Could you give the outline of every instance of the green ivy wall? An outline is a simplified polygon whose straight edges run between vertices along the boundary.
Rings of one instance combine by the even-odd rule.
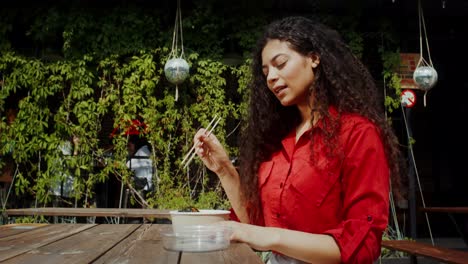
[[[169,4],[149,7],[126,4],[97,8],[84,5],[84,1],[71,1],[69,5],[57,4],[30,9],[18,7],[2,9],[0,19],[0,117],[0,170],[4,171],[9,162],[15,168],[14,188],[17,200],[38,206],[48,205],[51,201],[50,186],[66,174],[74,175],[74,194],[80,206],[86,206],[95,196],[95,185],[114,179],[131,185],[131,175],[125,164],[127,160],[126,137],[108,138],[108,127],[126,127],[133,119],[142,118],[148,127],[147,139],[151,142],[153,163],[158,170],[153,177],[156,190],[144,199],[152,208],[179,208],[192,205],[202,208],[229,208],[216,176],[208,172],[196,159],[187,171],[181,168],[180,162],[192,144],[192,138],[197,129],[208,124],[216,113],[223,118],[214,133],[227,145],[231,156],[236,156],[239,125],[246,112],[246,85],[249,79],[249,61],[247,57],[262,26],[275,16],[267,13],[260,13],[245,3],[233,6],[228,16],[219,12],[219,3],[209,1],[189,3],[187,8],[182,8],[185,55],[190,67],[190,76],[179,88],[179,100],[174,101],[175,87],[165,79],[163,69],[170,51],[175,7]],[[338,19],[323,14],[321,18],[341,31],[357,55],[366,57],[366,44],[357,23],[345,23],[358,19],[356,15]],[[77,156],[63,156],[58,146],[74,135],[80,138]],[[6,113],[9,108],[17,109],[17,117],[12,124],[7,123]],[[379,56],[393,54],[391,49],[380,46]],[[393,78],[390,70],[394,66],[384,66],[384,78]],[[112,145],[112,155],[108,155],[108,147]],[[395,101],[389,97],[388,105]]]

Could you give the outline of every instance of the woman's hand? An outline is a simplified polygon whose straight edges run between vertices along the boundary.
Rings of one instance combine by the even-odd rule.
[[[197,154],[203,162],[207,168],[214,172],[219,176],[223,175],[226,170],[227,172],[227,166],[233,166],[224,148],[219,141],[215,135],[211,134],[207,136],[208,131],[202,128],[195,134],[194,138],[195,150]]]
[[[231,221],[223,221],[215,224],[231,227],[233,231],[231,240],[245,243],[256,250],[263,251],[275,251],[290,257],[309,263],[328,263],[333,264],[341,262],[341,255],[339,247],[332,236],[321,234],[315,234],[274,227],[268,227],[258,226]]]
[[[222,186],[230,202],[232,207],[236,213],[238,218],[243,222],[248,222],[249,220],[245,205],[241,199],[239,175],[236,169],[229,158],[226,151],[215,135],[211,134],[205,129],[200,129],[194,137],[194,144],[196,152],[207,168],[216,173],[220,180]]]
[[[266,251],[271,250],[271,246],[274,240],[277,239],[277,234],[271,229],[260,226],[242,223],[234,221],[224,221],[219,224],[232,228],[233,233],[230,240],[246,243],[251,247],[257,250],[262,251]]]

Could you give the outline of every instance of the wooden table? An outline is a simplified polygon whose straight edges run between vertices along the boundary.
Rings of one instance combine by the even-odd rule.
[[[27,224],[11,225],[0,226],[0,263],[7,263],[120,263],[159,263],[163,264],[172,263],[218,263],[243,264],[247,263],[262,264],[261,260],[250,247],[243,243],[232,243],[227,250],[199,253],[192,253],[167,251],[163,247],[160,231],[169,225],[155,224],[53,224],[47,225]]]

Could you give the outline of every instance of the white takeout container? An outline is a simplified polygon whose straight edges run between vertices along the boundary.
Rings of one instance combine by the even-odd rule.
[[[210,224],[221,221],[229,220],[230,211],[226,210],[205,210],[203,209],[198,212],[188,212],[170,211],[171,218],[174,231],[177,231],[179,227],[193,225],[205,225]]]
[[[166,250],[173,251],[198,252],[207,252],[227,249],[230,244],[230,238],[232,234],[232,231],[229,227],[220,225],[188,225],[179,227],[176,232],[173,228],[168,227],[167,229],[161,231],[160,233],[163,239],[163,246]]]

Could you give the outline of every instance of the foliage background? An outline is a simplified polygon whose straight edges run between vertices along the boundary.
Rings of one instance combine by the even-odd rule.
[[[41,3],[22,1],[0,9],[0,76],[1,80],[0,105],[0,156],[11,157],[16,171],[14,183],[16,198],[15,207],[48,205],[51,201],[50,186],[66,173],[74,175],[74,194],[79,206],[88,206],[96,195],[96,186],[112,180],[131,185],[131,175],[125,164],[127,158],[126,137],[108,137],[113,127],[127,128],[132,119],[142,118],[148,126],[147,138],[151,142],[153,163],[156,169],[153,179],[157,189],[145,198],[151,208],[179,208],[193,205],[202,208],[230,208],[217,179],[195,160],[186,172],[178,166],[184,154],[190,149],[193,135],[199,127],[206,126],[216,113],[223,118],[215,133],[226,145],[233,159],[237,154],[237,135],[246,110],[247,86],[249,78],[249,54],[262,27],[268,22],[281,16],[297,14],[296,10],[280,7],[277,1],[182,1],[183,33],[185,53],[190,66],[190,77],[179,88],[180,96],[178,101],[174,101],[175,86],[166,81],[163,70],[171,45],[176,1],[73,1],[50,1]],[[304,15],[320,20],[340,31],[357,56],[361,57],[378,80],[398,83],[391,71],[394,67],[397,41],[387,22],[378,17],[374,23],[364,21],[360,1],[350,1],[341,14],[332,13],[325,1],[317,1]],[[75,134],[80,138],[79,156],[62,156],[58,146]],[[13,124],[7,124],[5,114],[10,107],[19,111]],[[390,92],[385,104],[391,108],[395,101]],[[0,169],[6,167],[6,159],[2,158]]]

